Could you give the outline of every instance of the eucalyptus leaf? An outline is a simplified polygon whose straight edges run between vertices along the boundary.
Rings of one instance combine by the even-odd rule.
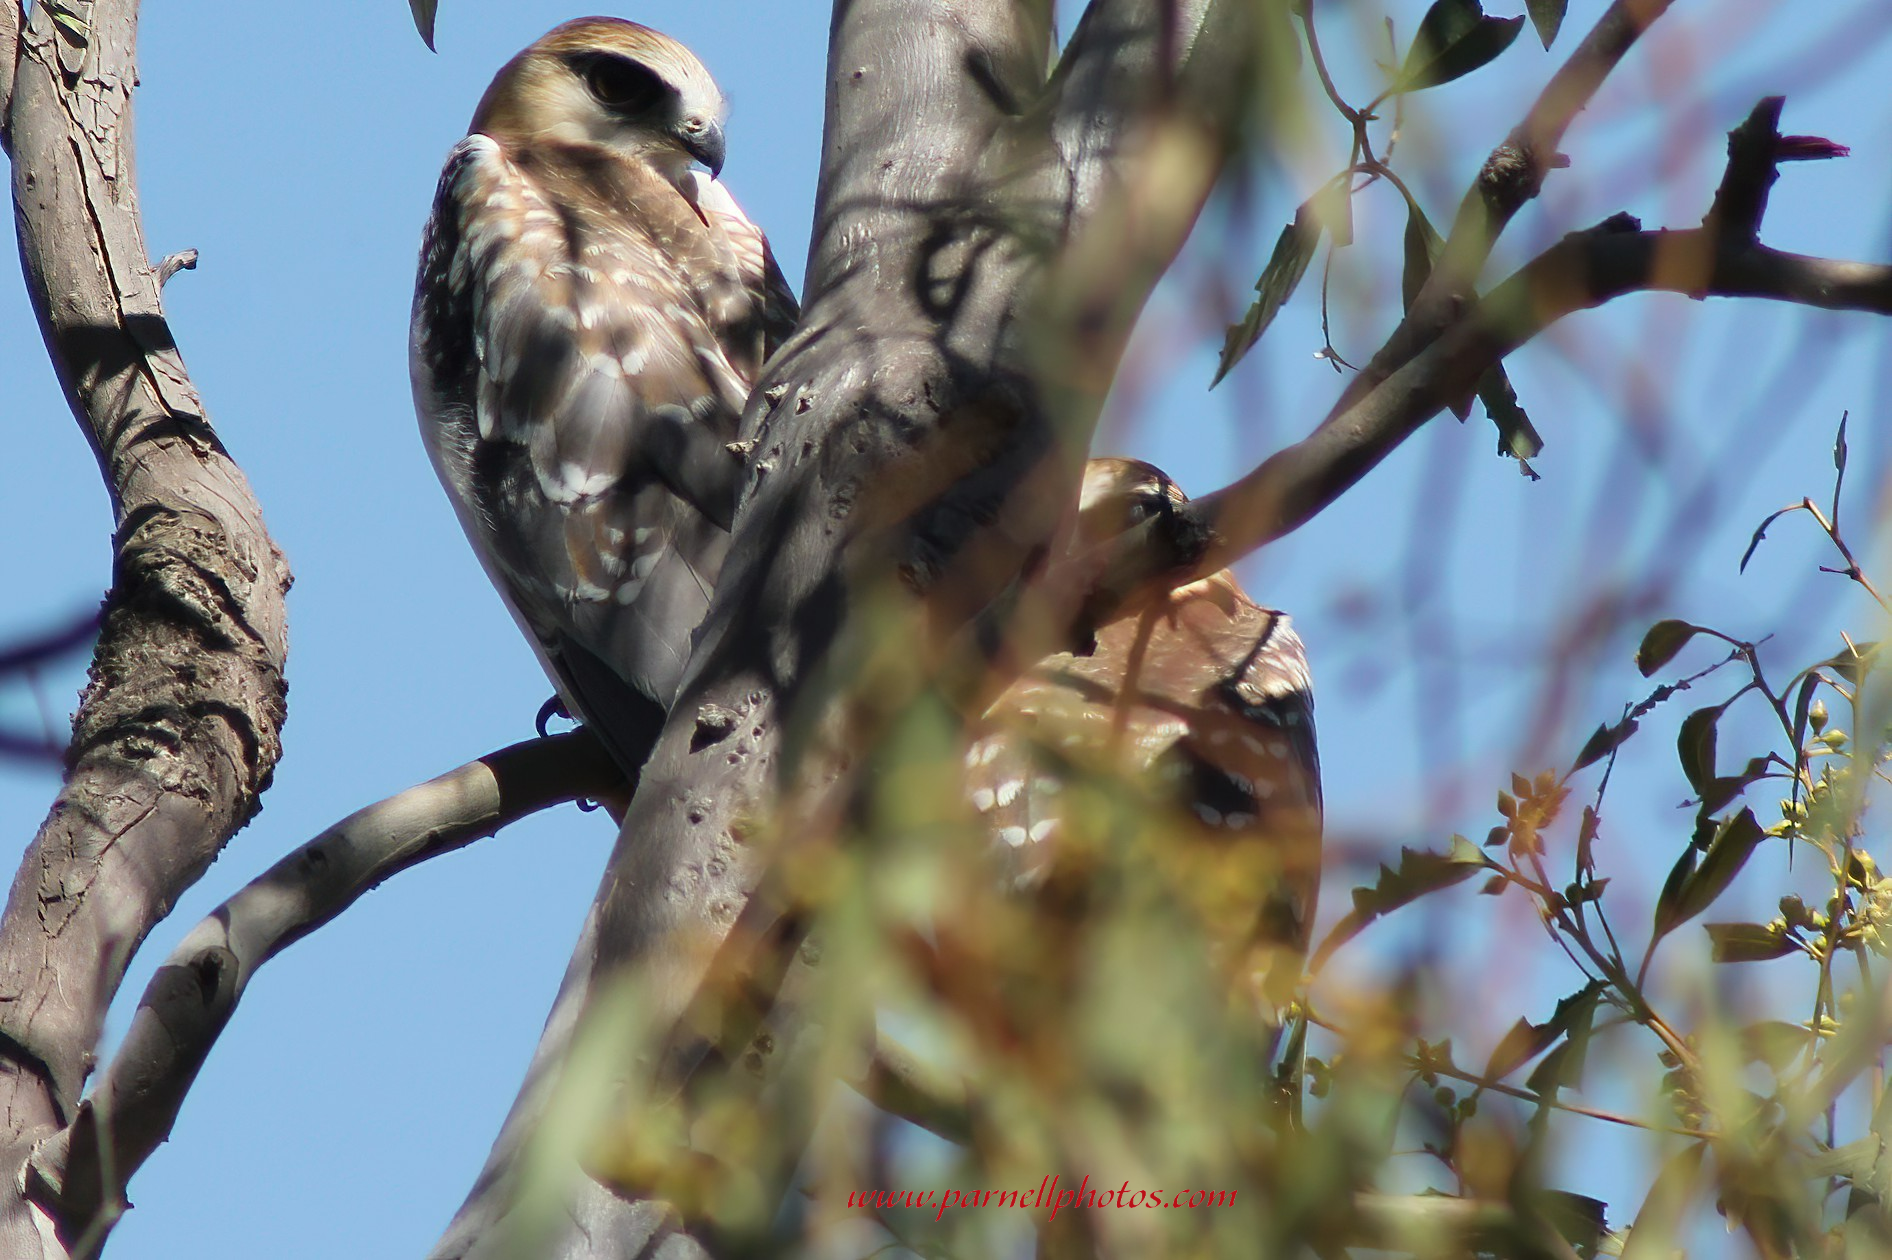
[[[434,41],[435,27],[435,19],[439,0],[409,0],[411,13],[418,33],[430,51],[437,51]]]
[[[1682,769],[1691,787],[1698,794],[1706,793],[1715,776],[1717,733],[1716,726],[1725,706],[1717,705],[1697,710],[1689,714],[1682,723],[1678,736],[1678,755]]]
[[[1242,320],[1228,329],[1218,366],[1210,388],[1219,383],[1251,350],[1300,283],[1317,249],[1324,230],[1320,204],[1323,194],[1318,194],[1299,207],[1293,221],[1282,231],[1269,260],[1255,286],[1257,296]]]
[[[1424,17],[1393,87],[1395,93],[1408,93],[1440,85],[1475,71],[1495,59],[1509,47],[1523,26],[1523,16],[1508,19],[1485,17],[1480,0],[1436,0]]]
[[[1637,719],[1627,717],[1613,725],[1600,725],[1582,748],[1572,768],[1573,772],[1593,764],[1608,756],[1640,728]]]
[[[1744,808],[1740,813],[1721,822],[1707,848],[1697,863],[1695,847],[1686,850],[1665,884],[1656,906],[1654,928],[1656,937],[1662,937],[1706,910],[1725,892],[1761,841],[1767,838],[1750,809]]]
[[[1565,17],[1568,0],[1526,0],[1527,12],[1544,48],[1550,49]]]
[[[1683,620],[1665,619],[1652,626],[1643,639],[1636,656],[1637,667],[1643,677],[1650,677],[1665,665],[1697,634],[1703,632],[1703,628]]]
[[[1744,922],[1703,924],[1710,938],[1712,960],[1719,963],[1736,963],[1767,961],[1798,952],[1798,947],[1785,936],[1785,924],[1764,924]]]

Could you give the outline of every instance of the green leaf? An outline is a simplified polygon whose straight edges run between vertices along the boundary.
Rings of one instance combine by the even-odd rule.
[[[1533,1025],[1526,1019],[1520,1019],[1495,1047],[1483,1075],[1488,1079],[1501,1079],[1526,1062],[1547,1050],[1561,1038],[1570,1037],[1568,1049],[1576,1052],[1577,1062],[1573,1065],[1565,1055],[1561,1065],[1580,1070],[1582,1057],[1587,1051],[1589,1033],[1603,985],[1594,980],[1582,990],[1560,999],[1551,1017],[1543,1025]],[[1558,1083],[1573,1084],[1573,1079],[1561,1078]]]
[[[1401,281],[1403,310],[1409,310],[1426,281],[1444,245],[1443,239],[1432,225],[1415,199],[1407,194],[1408,215],[1403,238],[1404,260]]]
[[[1856,1184],[1847,1209],[1849,1218],[1865,1212],[1868,1221],[1878,1214],[1879,1206],[1892,1201],[1892,1126],[1892,1090],[1885,1090],[1874,1112],[1870,1126],[1870,1138],[1875,1148],[1870,1169],[1854,1175]]]
[[[54,24],[77,43],[83,45],[89,40],[90,28],[85,19],[57,4],[48,4],[48,11]]]
[[[1299,206],[1294,219],[1282,232],[1270,258],[1255,286],[1257,297],[1241,321],[1229,328],[1211,389],[1225,377],[1256,344],[1300,282],[1319,245],[1323,230],[1322,200],[1332,194],[1325,190]]]
[[[1555,1043],[1561,1034],[1547,1025],[1536,1025],[1521,1017],[1494,1048],[1483,1074],[1487,1079],[1500,1080],[1518,1067],[1536,1057]]]
[[[1701,789],[1698,808],[1711,814],[1719,811],[1735,799],[1746,787],[1748,781],[1738,776],[1717,776]]]
[[[1408,93],[1443,84],[1483,67],[1508,48],[1522,28],[1523,17],[1504,19],[1486,17],[1478,0],[1436,0],[1424,17],[1392,90],[1396,93]]]
[[[1703,632],[1704,628],[1682,620],[1666,619],[1653,625],[1645,635],[1638,650],[1636,660],[1639,671],[1643,677],[1650,677],[1665,665],[1697,634]]]
[[[1817,669],[1806,673],[1797,692],[1793,717],[1793,739],[1795,749],[1801,748],[1805,744],[1807,732],[1812,715],[1812,704],[1820,679]],[[1824,720],[1813,724],[1813,733],[1818,734],[1824,725]]]
[[[1764,1020],[1740,1029],[1740,1039],[1747,1061],[1763,1063],[1777,1073],[1789,1066],[1813,1040],[1813,1035],[1807,1027],[1778,1020]]]
[[[1765,924],[1741,922],[1703,924],[1710,938],[1712,960],[1719,963],[1735,963],[1767,961],[1798,952],[1798,947],[1785,936],[1785,923]]]
[[[1309,964],[1315,970],[1336,950],[1378,918],[1424,896],[1460,883],[1481,871],[1499,869],[1463,836],[1453,835],[1448,852],[1420,851],[1402,847],[1399,867],[1395,870],[1382,863],[1377,881],[1372,886],[1352,888],[1353,909],[1334,925]]]
[[[1526,0],[1527,11],[1544,48],[1550,49],[1564,19],[1568,0]]]
[[[1582,814],[1577,845],[1576,868],[1582,877],[1590,877],[1594,871],[1593,847],[1600,830],[1600,819],[1595,806],[1585,806]],[[1606,879],[1593,882],[1598,887],[1607,883]]]
[[[1655,912],[1654,933],[1659,939],[1707,909],[1724,893],[1765,835],[1750,809],[1744,808],[1740,813],[1721,822],[1697,865],[1694,846],[1685,851],[1662,890]]]
[[[1725,707],[1718,705],[1697,710],[1689,714],[1682,722],[1678,736],[1678,755],[1682,769],[1691,787],[1699,794],[1705,793],[1715,778],[1715,768],[1717,736],[1716,725]]]
[[[1826,1150],[1809,1158],[1805,1165],[1808,1176],[1817,1179],[1836,1177],[1857,1181],[1870,1177],[1879,1161],[1880,1145],[1878,1138],[1870,1135],[1848,1144]]]
[[[1816,664],[1813,669],[1830,669],[1857,689],[1865,672],[1871,668],[1875,662],[1877,642],[1859,642],[1845,651]]]
[[[1553,1095],[1564,1079],[1572,1051],[1571,1045],[1565,1044],[1555,1048],[1534,1068],[1525,1081],[1526,1087],[1536,1093]]]
[[[1573,773],[1597,762],[1608,756],[1639,729],[1639,722],[1633,718],[1627,717],[1615,725],[1600,725],[1585,744],[1572,767]]]
[[[1696,1204],[1696,1192],[1707,1142],[1697,1142],[1680,1151],[1665,1163],[1637,1213],[1620,1253],[1620,1260],[1670,1260],[1675,1253],[1690,1211]]]
[[[1352,890],[1354,912],[1379,916],[1430,893],[1456,884],[1491,865],[1482,853],[1465,838],[1455,835],[1447,853],[1402,848],[1400,864],[1396,871],[1382,863],[1378,880],[1371,888],[1357,887]]]
[[[430,51],[436,51],[434,40],[436,11],[438,6],[438,0],[409,0],[411,13],[418,33]]]
[[[1750,758],[1743,770],[1735,775],[1714,777],[1700,791],[1700,810],[1709,814],[1719,811],[1744,791],[1747,787],[1765,777],[1773,765],[1766,757]]]
[[[1752,535],[1749,543],[1742,556],[1738,566],[1738,572],[1744,573],[1747,565],[1765,537],[1767,529],[1778,519],[1797,511],[1810,510],[1811,506],[1808,501],[1775,511],[1762,520]]]
[[[1691,844],[1684,849],[1671,870],[1658,897],[1654,917],[1654,934],[1656,938],[1662,937],[1685,921],[1678,909],[1688,882],[1693,876],[1698,865],[1699,851]]]
[[[1401,283],[1403,309],[1409,310],[1427,281],[1445,243],[1415,199],[1401,187],[1409,211],[1403,238],[1403,261]],[[1464,396],[1452,399],[1447,405],[1455,417],[1462,422],[1470,415],[1470,397]]]
[[[1527,1078],[1527,1086],[1535,1092],[1551,1096],[1558,1087],[1580,1087],[1596,1010],[1605,986],[1602,981],[1593,981],[1583,989],[1560,1000],[1548,1025],[1558,1028],[1565,1036],[1565,1042],[1544,1059]]]

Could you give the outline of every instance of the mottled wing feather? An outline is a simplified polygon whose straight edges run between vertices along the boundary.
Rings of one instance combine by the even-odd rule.
[[[416,390],[429,449],[485,564],[575,713],[598,728],[621,755],[638,760],[677,684],[727,545],[728,502],[692,503],[695,484],[656,458],[682,433],[729,466],[712,493],[733,495],[740,462],[723,448],[733,439],[750,380],[731,361],[722,336],[758,323],[749,293],[762,285],[767,266],[750,261],[755,245],[734,240],[666,180],[629,164],[602,165],[571,155],[512,154],[478,133],[454,148],[442,177],[427,238],[415,315]]]
[[[745,215],[721,181],[698,178],[699,204],[707,220],[717,225],[730,243],[744,287],[747,310],[752,327],[744,333],[732,332],[728,337],[731,361],[753,383],[764,361],[776,351],[797,325],[800,313],[797,298],[787,282],[762,231]]]
[[[1296,979],[1308,941],[1318,888],[1321,799],[1309,677],[1303,648],[1284,615],[1253,605],[1225,573],[1173,593],[1165,604],[1103,626],[1092,654],[1051,657],[1007,690],[993,706],[967,756],[968,792],[992,833],[1002,867],[1021,886],[1035,885],[1054,862],[1062,825],[1060,791],[1070,767],[1147,776],[1153,792],[1171,799],[1179,825],[1177,859],[1202,861],[1203,905],[1215,934],[1270,1000],[1281,1001]]]

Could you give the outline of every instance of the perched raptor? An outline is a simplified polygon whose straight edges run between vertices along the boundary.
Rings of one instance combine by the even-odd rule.
[[[723,558],[741,465],[730,445],[759,367],[795,324],[797,306],[762,236],[715,177],[722,167],[724,98],[702,63],[675,40],[628,21],[588,17],[557,27],[505,65],[444,165],[423,246],[410,337],[411,376],[425,444],[476,552],[573,713],[599,733],[628,771],[641,765],[675,690]]]
[[[1230,968],[1263,999],[1282,1002],[1298,980],[1318,891],[1321,797],[1310,679],[1303,645],[1284,615],[1250,601],[1230,572],[1224,570],[1133,608],[1097,629],[1094,651],[1053,655],[1029,670],[989,707],[967,755],[967,787],[1009,878],[1030,889],[1056,867],[1067,824],[1065,790],[1073,775],[1128,776],[1152,799],[1169,854],[1200,872],[1198,903]],[[1079,545],[1093,544],[1188,501],[1164,473],[1138,460],[1098,459],[1087,464],[1080,507]]]

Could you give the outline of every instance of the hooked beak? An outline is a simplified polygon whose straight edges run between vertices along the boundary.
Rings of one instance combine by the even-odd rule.
[[[694,118],[685,121],[677,133],[683,148],[695,159],[708,168],[713,177],[718,177],[723,166],[726,152],[724,132],[720,124],[711,119]]]

